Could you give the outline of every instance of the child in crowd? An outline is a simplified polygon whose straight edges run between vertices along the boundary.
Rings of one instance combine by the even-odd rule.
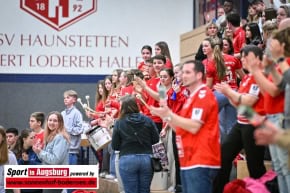
[[[78,96],[76,91],[72,90],[68,90],[64,92],[64,103],[66,107],[65,111],[60,112],[63,117],[64,121],[64,125],[66,129],[66,130],[70,136],[69,160],[69,165],[76,165],[78,160],[78,156],[80,147],[81,139],[81,134],[83,133],[83,129],[82,125],[83,121],[82,115],[79,110],[74,106],[77,101]],[[67,190],[67,193],[71,193],[74,191],[72,190]]]
[[[64,121],[64,126],[69,134],[70,136],[69,164],[72,165],[76,165],[77,163],[77,156],[79,152],[80,145],[81,139],[81,135],[83,131],[82,124],[83,120],[82,115],[78,109],[75,106],[78,96],[77,97],[77,92],[73,90],[69,90],[64,92],[64,103],[66,107],[66,109],[60,113],[63,117]]]
[[[44,143],[44,132],[43,127],[42,129],[45,120],[45,116],[43,112],[35,112],[30,115],[29,123],[30,127],[33,131],[35,134],[35,143],[38,143],[42,145],[43,147]]]
[[[16,148],[15,149],[18,138],[18,129],[16,128],[8,128],[6,131],[6,137],[7,141],[8,149],[14,153],[16,156],[18,153],[18,152]]]

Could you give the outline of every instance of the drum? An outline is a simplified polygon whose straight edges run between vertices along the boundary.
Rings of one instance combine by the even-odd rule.
[[[91,126],[89,122],[83,121],[82,124],[83,133],[87,133],[90,129],[91,131]]]
[[[99,126],[97,126],[93,128],[86,133],[88,139],[93,148],[97,151],[104,148],[104,147],[110,143],[112,139],[110,134],[107,130],[106,128],[103,128]]]

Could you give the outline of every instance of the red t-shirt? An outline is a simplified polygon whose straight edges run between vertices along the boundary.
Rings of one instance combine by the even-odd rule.
[[[198,132],[195,135],[179,127],[176,128],[176,143],[177,145],[181,169],[189,169],[199,167],[216,168],[220,168],[221,162],[221,158],[219,133],[218,110],[218,105],[215,97],[211,90],[205,85],[201,85],[193,94],[192,92],[189,98],[188,98],[181,111],[181,116],[187,118],[199,121],[202,125]]]
[[[242,48],[245,43],[246,37],[244,29],[241,27],[240,27],[234,32],[233,37],[233,41],[234,53],[237,54],[235,53],[240,53],[241,48]]]
[[[153,90],[157,92],[158,90],[158,86],[160,83],[160,78],[158,77],[154,77],[156,78],[152,78],[145,83]],[[145,95],[146,101],[145,102],[150,106],[159,107],[159,102],[157,101],[146,92],[145,91]],[[146,108],[144,108],[144,112],[143,113],[149,117],[155,122],[158,123],[162,123],[162,121],[160,117],[156,116],[151,114],[150,110]]]
[[[251,74],[246,74],[248,75],[245,75],[240,84],[240,86],[238,92],[242,94],[249,94],[253,96],[258,98],[258,99],[252,108],[259,114],[261,115],[265,115],[264,104],[264,100],[263,96],[260,91],[260,89],[254,78]],[[238,114],[237,117],[238,120],[237,121],[242,124],[250,124],[249,120],[244,116],[240,114]]]
[[[236,89],[238,88],[237,81],[236,70],[241,69],[242,67],[242,65],[240,61],[234,57],[230,55],[225,54],[223,55],[226,68],[226,75],[223,79],[219,79],[217,72],[216,65],[214,61],[215,60],[211,60],[207,59],[203,60],[203,64],[205,65],[206,71],[206,77],[208,78],[212,78],[213,80],[213,86],[218,83],[224,82],[228,83],[231,87],[231,88]]]
[[[240,60],[233,56],[231,55],[225,54],[223,55],[225,63],[227,69],[226,70],[226,81],[230,86],[230,87],[234,89],[238,89],[237,79],[237,75],[236,71],[242,69],[242,65],[240,61]]]
[[[134,93],[134,89],[133,85],[131,85],[121,88],[121,90],[120,95],[123,96],[128,95],[126,94],[131,95],[132,95],[133,91]]]
[[[98,112],[104,112],[105,110],[105,108],[104,103],[101,99],[97,104],[95,108],[95,111]],[[94,119],[98,119],[99,117],[100,116],[96,115],[95,114]]]
[[[174,91],[173,88],[170,88],[167,93],[167,104],[168,106],[172,111],[173,112],[179,115],[181,111],[183,106],[185,103],[187,99],[189,94],[188,95],[188,91],[185,86],[180,86],[180,91],[174,95]],[[175,97],[175,101],[174,99]]]
[[[44,148],[44,132],[42,129],[40,133],[35,133],[35,140],[34,138],[35,142],[35,143],[40,144],[42,148],[43,146]]]
[[[95,111],[98,112],[104,112],[105,110],[104,102],[102,101],[103,100],[99,101],[95,108]]]
[[[274,97],[272,97],[267,91],[263,93],[264,99],[264,108],[266,113],[268,114],[272,114],[283,113],[284,111],[285,96],[285,92],[284,91],[279,94],[278,96]],[[272,82],[273,82],[271,74],[268,76],[268,80]],[[279,66],[277,66],[277,70],[281,73]]]
[[[143,67],[145,66],[145,62],[143,61],[141,62],[137,65],[137,67],[138,69],[143,72]]]
[[[173,67],[172,63],[167,57],[166,59],[165,68],[172,69]]]
[[[114,118],[117,118],[119,113],[120,108],[120,104],[115,96],[109,96],[107,100],[104,105],[105,111],[107,111],[108,110],[110,115],[112,115],[113,112],[114,114]]]

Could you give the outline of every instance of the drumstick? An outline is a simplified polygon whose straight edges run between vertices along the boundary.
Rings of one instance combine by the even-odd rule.
[[[88,107],[90,108],[90,105],[89,101],[90,97],[91,96],[87,95],[84,97],[86,98]]]
[[[78,102],[80,103],[84,110],[89,110],[90,112],[90,109],[88,109],[87,105],[83,103],[82,102],[81,98],[78,98],[77,101]]]
[[[105,112],[99,112],[92,110],[94,109],[88,108],[86,109],[95,115],[101,116],[105,116],[103,115],[107,113]]]
[[[144,106],[148,109],[150,109],[149,105],[145,102],[140,94],[136,94],[136,98],[137,98],[141,101],[143,105],[146,105]]]
[[[80,103],[83,108],[84,103],[83,105],[81,98],[78,98],[77,101],[78,102]]]
[[[89,107],[88,108],[87,104],[83,104],[83,108],[86,110],[98,115],[99,114],[104,114],[101,112],[97,112]]]
[[[81,98],[78,98],[77,101],[78,102],[80,103],[84,110],[87,110],[93,113],[98,114],[99,114],[99,113],[95,111],[89,107],[88,108],[87,104],[82,103],[82,102]]]

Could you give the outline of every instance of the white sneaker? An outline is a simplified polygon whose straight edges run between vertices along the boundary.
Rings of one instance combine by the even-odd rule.
[[[115,176],[111,174],[108,174],[104,176],[106,177],[104,178],[109,179],[115,179]]]
[[[170,186],[168,189],[168,192],[175,192],[175,187],[174,186]]]
[[[109,173],[105,172],[103,172],[98,175],[102,178],[106,178],[104,177]]]

